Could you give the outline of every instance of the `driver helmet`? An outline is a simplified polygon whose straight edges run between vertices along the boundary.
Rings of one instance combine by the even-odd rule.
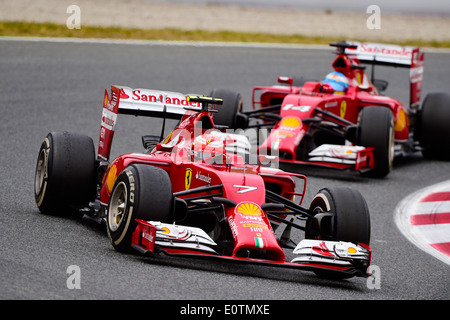
[[[342,73],[338,72],[331,72],[324,78],[323,83],[328,85],[332,87],[333,88],[335,92],[346,92],[349,86],[349,82],[347,78]]]
[[[194,141],[193,147],[193,157],[195,161],[203,160],[209,158],[215,157],[219,155],[225,154],[225,150],[224,143],[222,139],[216,135],[210,134],[202,134],[197,137]]]

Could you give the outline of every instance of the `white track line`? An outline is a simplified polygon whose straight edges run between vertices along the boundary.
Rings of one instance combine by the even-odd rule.
[[[176,41],[154,40],[114,39],[86,38],[75,38],[53,37],[18,37],[0,36],[0,41],[12,41],[35,42],[71,43],[104,44],[137,45],[172,46],[210,47],[251,48],[262,48],[285,49],[319,50],[331,50],[330,46],[326,45],[302,44],[265,43],[241,42],[200,41]],[[424,47],[420,48],[425,52],[444,53],[450,54],[450,49],[444,48],[434,48]]]

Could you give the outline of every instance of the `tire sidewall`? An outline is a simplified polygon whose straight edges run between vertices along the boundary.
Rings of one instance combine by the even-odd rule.
[[[90,201],[95,199],[96,184],[95,175],[95,151],[93,142],[91,138],[87,136],[79,134],[67,132],[51,132],[46,137],[40,147],[36,167],[34,189],[36,203],[40,211],[47,214],[53,214],[67,216],[73,216],[79,208],[88,206]],[[39,162],[41,155],[45,155],[44,166],[42,174],[42,181],[38,185],[37,180],[38,176]]]
[[[113,187],[108,207],[108,212],[106,221],[107,227],[107,234],[110,241],[114,248],[119,251],[127,251],[131,241],[132,233],[138,224],[135,220],[135,208],[137,199],[136,194],[136,185],[138,177],[135,168],[132,166],[125,169],[118,177]],[[110,209],[114,198],[113,196],[117,190],[118,186],[123,183],[125,186],[127,195],[126,198],[126,205],[124,209],[124,215],[117,229],[113,231],[112,230],[110,222]]]
[[[310,205],[310,211],[315,215],[321,213],[336,212],[332,198],[330,194],[327,189],[321,189],[315,196],[312,201]],[[311,235],[311,229],[313,228],[311,219],[307,219],[306,226],[305,237],[306,239],[329,240],[334,240],[331,238],[324,239],[322,234],[318,235]],[[322,230],[318,230],[319,232]]]
[[[48,191],[49,186],[48,182],[52,163],[52,151],[50,147],[50,141],[51,137],[49,134],[43,141],[39,150],[38,161],[37,159],[35,174],[35,180],[34,187],[35,201],[37,205],[40,210],[45,212],[48,205],[48,197],[45,196]],[[44,158],[44,163],[42,164],[43,168],[39,169],[40,165],[39,160],[42,154]],[[42,181],[37,182],[38,168],[42,176]],[[38,189],[37,184],[39,184],[39,192]]]

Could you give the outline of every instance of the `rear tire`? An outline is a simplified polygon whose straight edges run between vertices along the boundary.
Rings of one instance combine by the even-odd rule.
[[[136,219],[141,219],[147,221],[159,221],[165,223],[169,223],[173,222],[173,193],[170,179],[167,173],[162,168],[146,165],[136,164],[128,167],[120,173],[116,181],[111,194],[108,207],[107,220],[107,233],[111,243],[116,250],[120,252],[127,252],[131,251],[131,245],[132,235],[137,225]]]
[[[214,89],[210,94],[211,97],[216,98],[223,99],[223,105],[216,105],[216,109],[218,112],[214,114],[214,124],[219,125],[226,126],[231,129],[235,129],[242,128],[243,126],[241,118],[238,114],[242,111],[243,102],[240,93],[234,92],[229,90],[221,89]]]
[[[434,158],[450,160],[450,94],[444,93],[431,93],[426,96],[421,109],[419,121],[419,140],[423,155],[427,158]]]
[[[79,134],[66,132],[54,132],[48,134],[44,140],[40,148],[36,166],[34,191],[35,189],[35,201],[40,211],[45,214],[72,215],[77,212],[77,209],[88,206],[90,201],[94,201],[96,188],[95,171],[95,151],[93,142],[91,138],[87,136]]]
[[[357,144],[362,146],[375,148],[373,152],[375,164],[374,165],[374,170],[364,173],[364,175],[381,178],[389,174],[393,167],[395,135],[394,128],[394,118],[391,110],[387,108],[375,106],[377,107],[364,107],[360,113]]]

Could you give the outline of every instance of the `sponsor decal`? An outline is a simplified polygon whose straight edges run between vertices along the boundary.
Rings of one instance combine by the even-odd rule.
[[[228,219],[228,224],[229,222],[230,229],[235,240],[237,238],[239,234],[237,226],[233,218],[230,216]]]
[[[362,53],[382,54],[386,55],[401,56],[408,57],[406,56],[411,56],[412,52],[412,50],[405,47],[395,46],[384,45],[378,44],[364,43],[359,46],[359,51]]]
[[[333,101],[331,102],[327,102],[324,107],[327,108],[336,107],[338,103],[337,101]]]
[[[105,90],[103,105],[101,124],[99,144],[98,151],[98,156],[104,160],[108,160],[110,152],[112,139],[113,137],[117,116],[119,105],[119,99],[120,91],[117,87],[111,86],[111,99],[109,96],[107,90]]]
[[[202,174],[201,171],[198,171],[195,176],[196,178],[197,179],[201,181],[205,182],[209,184],[211,183],[211,177],[209,177],[209,173],[207,176]]]
[[[197,102],[188,101],[185,96],[181,95],[178,97],[167,95],[155,92],[147,91],[144,94],[141,90],[137,89],[132,91],[131,99],[135,101],[147,102],[152,103],[158,103],[162,104],[175,105],[201,108],[201,103]],[[129,100],[129,96],[124,93],[124,97],[126,95]]]
[[[129,170],[127,170],[126,173],[128,177],[130,185],[130,194],[129,199],[131,204],[135,203],[134,202],[134,196],[135,184],[135,180],[133,175],[131,171]],[[131,213],[129,215],[131,218]]]
[[[287,117],[282,119],[280,126],[290,127],[299,127],[301,124],[301,122],[299,118],[293,117]]]
[[[237,205],[235,209],[235,213],[237,213],[244,217],[249,217],[247,216],[254,217],[258,217],[263,216],[262,211],[258,205],[252,202],[242,202]]]
[[[102,123],[101,123],[103,131],[105,128],[109,130],[113,130],[115,129],[115,125],[117,118],[117,114],[105,108],[104,107],[102,114]]]
[[[125,93],[125,92],[122,87],[120,90],[120,93],[119,98],[122,99],[128,99],[129,97],[129,95]]]
[[[117,168],[115,164],[113,164],[108,173],[108,175],[106,181],[108,191],[110,194],[112,190],[117,177]]]
[[[344,146],[342,147],[335,147],[330,150],[330,151],[332,155],[333,156],[337,158],[351,158],[353,155],[353,149],[351,148],[347,148]]]
[[[142,235],[143,238],[147,240],[151,243],[155,242],[154,241],[154,238],[152,234],[147,233],[143,232]]]
[[[398,113],[397,120],[395,124],[395,131],[399,132],[403,131],[403,130],[407,124],[407,120],[408,121],[404,111],[402,110],[404,109],[400,109]]]
[[[246,228],[254,228],[252,229],[256,228],[268,230],[268,228],[265,224],[257,223],[243,223],[242,226]]]
[[[294,133],[278,129],[275,130],[273,135],[277,135],[281,138],[279,139],[285,139],[283,138],[290,137],[290,138],[294,137]]]
[[[163,233],[166,234],[172,233],[171,232],[171,230],[166,227],[162,227],[163,228],[159,229],[157,230]]]

